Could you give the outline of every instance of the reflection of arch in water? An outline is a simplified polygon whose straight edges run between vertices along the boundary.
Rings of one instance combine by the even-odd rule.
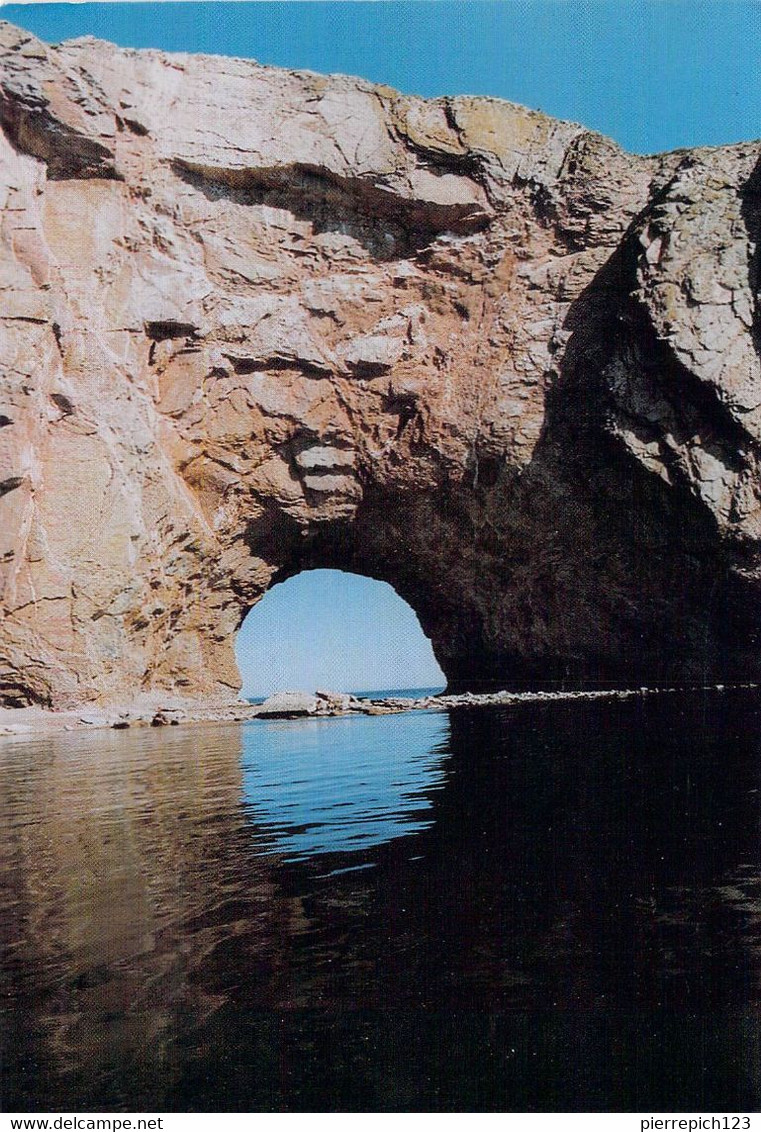
[[[433,687],[442,688],[447,683],[415,611],[390,584],[358,574],[332,568],[301,571],[273,586],[249,612],[236,637],[236,657],[243,679],[244,695],[258,696],[289,688],[330,688],[345,691]]]
[[[332,853],[353,854],[426,829],[433,822],[432,792],[440,789],[446,780],[445,762],[449,754],[449,719],[446,713],[411,714],[266,724],[260,721],[244,728],[243,765],[243,798],[261,836],[264,853],[283,853],[294,860]]]
[[[355,720],[67,734],[29,744],[0,744],[0,874],[7,897],[2,909],[3,1071],[6,1107],[101,1111],[150,1103],[158,1110],[213,1111],[223,1097],[230,1111],[272,1111],[275,1106],[356,1104],[352,1111],[403,1102],[406,1110],[494,1111],[561,1110],[687,1107],[697,1096],[704,1110],[756,1111],[759,1105],[758,940],[758,843],[761,713],[757,700],[729,692],[715,697],[657,697],[611,704],[599,701],[374,718],[377,760],[395,771],[391,781],[425,830],[352,855],[357,864],[375,857],[380,867],[324,880],[324,861],[283,866],[271,824],[274,810],[257,809],[256,748],[272,734],[336,734]],[[443,725],[450,754],[392,740],[426,723]],[[416,768],[427,783],[422,798],[410,788]],[[294,780],[297,763],[282,768]]]

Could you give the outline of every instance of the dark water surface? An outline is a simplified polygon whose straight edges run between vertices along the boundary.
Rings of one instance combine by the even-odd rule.
[[[753,693],[695,694],[619,703],[583,702],[435,713],[73,734],[0,745],[0,975],[2,1104],[4,1110],[303,1111],[758,1110],[761,1091],[761,707]]]

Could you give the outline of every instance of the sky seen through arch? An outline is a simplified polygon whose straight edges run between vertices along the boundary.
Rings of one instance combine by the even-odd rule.
[[[271,588],[248,615],[236,638],[236,655],[243,679],[243,696],[255,698],[283,689],[356,691],[443,687],[447,683],[412,608],[386,583],[342,571],[322,569],[303,572]]]

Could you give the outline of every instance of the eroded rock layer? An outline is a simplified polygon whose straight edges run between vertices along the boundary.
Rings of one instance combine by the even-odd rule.
[[[232,649],[236,627],[269,586],[304,568],[339,567],[388,581],[415,608],[453,687],[658,682],[759,676],[761,370],[758,302],[759,146],[750,144],[642,158],[625,153],[601,136],[506,102],[465,97],[424,101],[358,80],[283,71],[240,60],[130,51],[85,38],[51,48],[6,23],[0,27],[0,701],[61,707],[164,689],[228,701],[240,686]]]

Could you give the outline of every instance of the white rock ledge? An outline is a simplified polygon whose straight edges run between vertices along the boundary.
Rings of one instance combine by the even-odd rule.
[[[740,684],[719,684],[689,687],[643,687],[636,689],[513,692],[442,694],[416,698],[361,699],[351,694],[320,691],[313,694],[293,692],[276,693],[261,705],[237,701],[226,704],[207,704],[190,701],[159,706],[135,703],[125,709],[53,711],[37,707],[16,709],[0,708],[0,740],[34,739],[63,732],[169,726],[205,723],[230,723],[325,719],[353,715],[381,715],[423,710],[439,710],[470,709],[482,707],[599,700],[620,701],[644,697],[696,693],[753,692],[761,689],[761,684],[749,682]]]

